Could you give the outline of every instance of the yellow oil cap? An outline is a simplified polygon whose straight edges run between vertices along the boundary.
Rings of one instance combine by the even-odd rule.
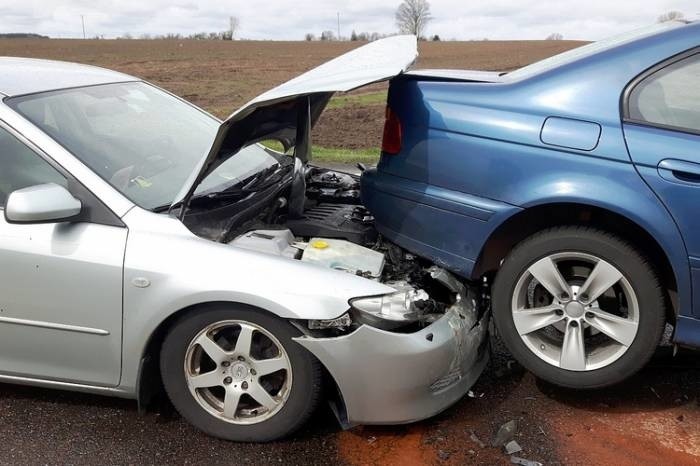
[[[311,246],[316,249],[325,249],[329,247],[329,245],[326,241],[320,240],[318,240],[311,243]]]

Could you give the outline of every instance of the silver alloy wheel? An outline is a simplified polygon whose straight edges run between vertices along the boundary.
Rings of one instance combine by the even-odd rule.
[[[189,343],[185,358],[185,375],[190,392],[202,408],[219,419],[236,424],[255,424],[266,420],[275,415],[284,405],[288,398],[292,383],[292,373],[288,355],[277,338],[258,324],[237,320],[215,322],[205,328]]]
[[[636,295],[630,283],[618,269],[604,260],[587,253],[575,252],[562,252],[545,257],[530,265],[516,283],[511,302],[513,320],[519,335],[528,348],[541,359],[554,366],[573,371],[590,371],[610,365],[624,354],[635,339],[639,325],[639,307]]]

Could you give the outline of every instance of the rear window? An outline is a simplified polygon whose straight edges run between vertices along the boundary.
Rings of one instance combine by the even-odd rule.
[[[630,95],[629,102],[629,118],[636,121],[683,131],[700,132],[700,77],[700,53],[672,64],[660,70],[646,78],[634,88]]]

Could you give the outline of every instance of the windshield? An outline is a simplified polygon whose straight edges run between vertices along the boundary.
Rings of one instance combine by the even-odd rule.
[[[5,102],[53,138],[134,203],[146,209],[158,209],[171,204],[200,161],[209,152],[220,122],[194,106],[143,82],[129,82],[55,91],[14,98]],[[249,146],[223,164],[199,185],[198,192],[209,191],[230,186],[278,162],[271,154],[258,146]]]

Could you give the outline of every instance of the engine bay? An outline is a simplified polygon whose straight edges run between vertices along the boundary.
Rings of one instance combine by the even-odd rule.
[[[268,193],[256,203],[247,200],[246,211],[258,213],[246,219],[235,216],[239,224],[230,224],[226,231],[217,233],[217,239],[232,246],[301,261],[378,281],[397,290],[401,299],[410,300],[412,320],[379,324],[390,330],[407,331],[428,325],[450,309],[457,307],[464,317],[478,321],[477,293],[449,272],[424,259],[419,257],[384,239],[374,227],[374,219],[361,202],[359,176],[313,167],[308,167],[295,179],[290,179],[275,197]],[[394,304],[378,300],[375,306],[389,308]],[[289,206],[302,203],[304,209],[296,209]],[[303,199],[294,199],[301,191]],[[215,228],[220,228],[224,223],[219,222]],[[212,232],[211,225],[205,231]]]

